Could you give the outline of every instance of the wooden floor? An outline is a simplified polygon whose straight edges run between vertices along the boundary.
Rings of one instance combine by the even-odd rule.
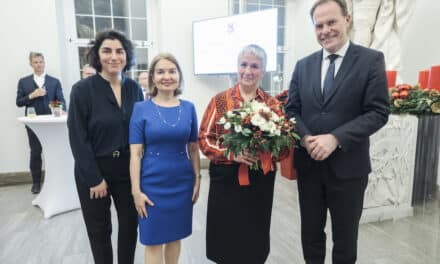
[[[44,219],[40,209],[30,204],[34,196],[30,193],[30,185],[20,185],[0,188],[0,264],[84,264],[93,263],[83,220],[79,210],[62,214],[49,219]],[[440,207],[437,201],[416,209],[416,216],[394,221],[388,221],[361,225],[359,237],[359,264],[440,264]],[[299,234],[299,221],[296,182],[277,177],[272,221],[271,240],[271,251],[267,264],[288,264],[303,263]],[[195,264],[212,263],[205,258],[205,228],[206,204],[209,180],[205,177],[202,181],[201,197],[194,210],[193,235],[183,241],[182,251],[180,260],[180,264]],[[136,254],[136,263],[143,263],[143,247],[138,243]],[[331,256],[331,242],[328,241],[327,256]],[[112,237],[115,245],[116,231]],[[116,225],[113,230],[118,230]],[[331,263],[329,258],[326,263]],[[330,239],[331,234],[327,232]]]

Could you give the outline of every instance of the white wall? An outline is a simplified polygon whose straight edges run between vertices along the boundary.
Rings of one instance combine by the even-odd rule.
[[[33,72],[28,63],[28,55],[30,51],[39,51],[44,53],[46,61],[46,72],[54,76],[60,76],[60,55],[58,41],[56,18],[55,1],[51,0],[27,1],[29,0],[17,0],[13,1],[4,1],[0,10],[0,25],[2,25],[1,41],[2,59],[0,79],[0,98],[2,98],[2,104],[0,104],[0,129],[1,133],[0,140],[0,173],[8,172],[27,171],[29,159],[27,138],[24,126],[16,120],[17,117],[22,116],[24,112],[24,108],[17,108],[15,104],[18,79]]]
[[[440,20],[439,12],[440,8],[440,1],[436,0],[425,0],[423,1],[416,1],[413,16],[402,34],[402,66],[401,77],[404,82],[414,84],[418,82],[418,74],[420,70],[427,69],[433,65],[440,65],[440,50],[439,46],[440,40],[439,30]]]
[[[302,0],[304,1],[287,0],[286,15],[286,26],[285,45],[287,50],[284,61],[284,66],[283,87],[288,88],[295,65],[298,60],[320,49],[319,43],[317,44],[314,32],[314,27],[309,14],[310,9],[313,4],[314,0]]]
[[[201,119],[204,111],[211,97],[230,86],[229,79],[224,76],[194,76],[192,38],[192,22],[196,20],[201,20],[210,18],[227,16],[229,11],[228,0],[219,1],[185,0],[187,1],[169,0],[161,0],[156,3],[158,3],[159,13],[157,17],[157,28],[161,29],[157,35],[157,48],[158,52],[169,52],[175,55],[182,68],[184,80],[184,88],[182,98],[190,100],[195,104],[199,120]]]

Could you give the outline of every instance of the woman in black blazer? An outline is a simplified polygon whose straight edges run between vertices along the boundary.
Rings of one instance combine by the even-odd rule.
[[[133,47],[130,41],[122,34],[116,31],[110,30],[98,34],[88,55],[89,63],[97,70],[98,74],[77,82],[72,88],[68,117],[68,124],[70,143],[75,162],[75,178],[83,214],[95,263],[113,263],[111,236],[112,229],[110,208],[112,196],[116,208],[119,225],[118,240],[118,263],[128,264],[133,263],[137,237],[137,215],[131,194],[131,188],[129,176],[129,159],[128,128],[134,103],[143,100],[142,91],[136,82],[124,76],[124,72],[132,66],[133,58]]]

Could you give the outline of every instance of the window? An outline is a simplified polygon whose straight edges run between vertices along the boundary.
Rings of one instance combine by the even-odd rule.
[[[127,73],[130,77],[135,78],[138,72],[148,69],[149,53],[151,46],[149,39],[148,25],[150,21],[147,15],[147,0],[74,0],[74,4],[76,36],[77,51],[79,59],[80,72],[87,60],[86,56],[88,51],[90,41],[94,39],[95,34],[100,31],[108,29],[115,29],[125,33],[128,38],[133,42],[135,49],[136,64],[132,67],[131,71]]]
[[[275,72],[266,73],[264,78],[262,82],[262,88],[267,92],[272,95],[276,95],[280,93],[283,89],[282,84],[282,79],[284,67],[284,52],[283,54],[285,39],[284,41],[285,31],[285,13],[286,5],[285,0],[232,0],[232,14],[237,14],[256,11],[273,8],[278,8],[278,46],[277,71]]]

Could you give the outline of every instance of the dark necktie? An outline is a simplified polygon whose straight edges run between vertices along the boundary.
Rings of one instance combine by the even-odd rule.
[[[330,54],[328,57],[330,61],[330,63],[324,80],[323,89],[323,99],[325,100],[328,96],[333,88],[335,72],[335,60],[340,56],[336,54]]]

